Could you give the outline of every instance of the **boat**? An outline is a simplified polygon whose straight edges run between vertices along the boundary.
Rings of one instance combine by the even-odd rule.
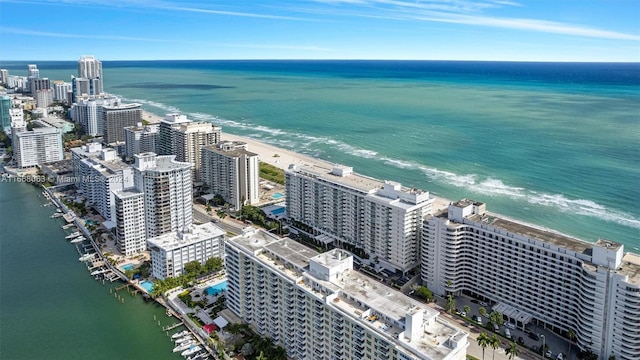
[[[99,270],[94,271],[89,274],[92,276],[94,276],[105,273],[106,272],[110,270],[103,269],[99,269]]]
[[[192,355],[201,350],[201,347],[198,345],[193,346],[193,345],[186,350],[184,350],[181,354],[181,356],[186,357]]]
[[[86,240],[87,239],[83,236],[79,236],[81,237],[78,237],[70,241],[71,244],[81,243],[82,242]]]
[[[204,356],[206,356],[206,353],[198,353],[196,354],[188,357],[187,360],[196,360],[200,359],[200,360],[204,359]]]
[[[189,334],[189,331],[185,330],[176,333],[171,336],[171,338],[175,340],[176,339],[183,337]]]
[[[85,254],[78,259],[78,260],[82,262],[85,262],[91,260],[94,256],[96,254]]]
[[[181,352],[186,350],[195,345],[195,341],[192,340],[178,345],[173,349],[173,351],[174,353]]]
[[[66,229],[65,230],[71,227],[75,226],[75,224],[67,224],[65,225],[64,226],[63,224],[62,229]]]
[[[79,231],[76,231],[66,236],[65,239],[71,239],[79,236],[82,235]]]
[[[61,217],[64,215],[60,213],[55,213],[51,215],[50,218],[53,218],[51,219]]]
[[[175,341],[176,345],[187,342],[188,341],[193,340],[195,339],[191,336],[189,335],[184,337],[176,339]]]

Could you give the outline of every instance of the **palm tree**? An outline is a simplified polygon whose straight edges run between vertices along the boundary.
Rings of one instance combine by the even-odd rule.
[[[469,305],[465,305],[463,309],[467,316],[468,317],[470,317],[471,309]]]
[[[495,351],[500,345],[500,340],[496,334],[494,332],[489,339],[489,344],[493,349],[492,359],[495,359]]]
[[[485,349],[488,345],[489,347],[489,342],[490,340],[486,333],[482,332],[477,338],[476,340],[478,344],[482,349],[483,359],[484,360],[484,357]]]
[[[520,354],[520,351],[516,344],[517,343],[511,342],[510,345],[510,347],[506,349],[505,354],[508,356],[509,360],[513,360],[513,358]]]
[[[261,351],[259,355],[256,359],[257,360],[268,360],[266,356],[265,356],[263,351]]]
[[[570,359],[571,347],[572,349],[572,344],[576,336],[575,331],[574,333],[573,329],[569,329],[567,336],[569,340],[569,348],[567,354],[567,359]]]
[[[447,296],[447,311],[450,313],[452,313],[455,308],[455,300],[451,294]]]

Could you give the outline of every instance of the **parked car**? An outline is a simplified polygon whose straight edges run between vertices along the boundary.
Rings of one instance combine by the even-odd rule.
[[[506,324],[505,322],[505,327],[509,328],[510,329],[515,330],[516,328],[515,324],[508,322]]]
[[[504,333],[506,338],[509,339],[511,339],[511,334],[509,329],[507,328],[506,327]]]
[[[563,355],[562,353],[558,353],[557,358],[556,356],[556,360],[563,360]]]
[[[495,324],[494,325],[494,330],[495,332],[499,332],[499,325]]]
[[[480,301],[479,304],[480,305],[484,307],[488,307],[489,306],[486,302],[482,301]]]
[[[482,318],[478,315],[479,316],[475,316],[474,319],[474,320],[480,324],[482,324]]]
[[[530,332],[528,335],[530,338],[536,341],[539,341],[540,339],[540,338],[537,333]]]
[[[551,358],[552,357],[552,353],[551,350],[548,350],[545,354],[545,355],[547,358]]]
[[[521,335],[519,338],[518,336],[517,343],[520,344],[524,344],[524,339]]]
[[[476,299],[472,299],[471,302],[472,303],[478,304],[480,302]]]

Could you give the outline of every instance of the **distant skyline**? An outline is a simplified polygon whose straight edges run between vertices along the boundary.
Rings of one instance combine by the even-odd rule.
[[[640,1],[636,0],[413,0],[297,0],[231,1],[209,0],[176,1],[148,0],[0,0],[0,61],[19,60],[77,60],[82,54],[91,54],[102,60],[261,59],[366,59],[556,61],[640,62]]]

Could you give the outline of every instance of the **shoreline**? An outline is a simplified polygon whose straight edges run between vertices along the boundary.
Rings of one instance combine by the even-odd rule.
[[[259,155],[259,161],[272,165],[285,171],[290,164],[305,166],[306,165],[312,165],[330,169],[337,165],[333,163],[306,155],[298,153],[294,151],[282,148],[248,137],[226,133],[222,128],[221,140],[226,141],[239,141],[247,143],[249,152],[255,153]],[[434,199],[432,211],[434,213],[447,209],[452,200],[437,196],[430,192],[430,197]],[[160,122],[163,118],[146,110],[142,110],[142,117],[150,122],[151,124]]]

